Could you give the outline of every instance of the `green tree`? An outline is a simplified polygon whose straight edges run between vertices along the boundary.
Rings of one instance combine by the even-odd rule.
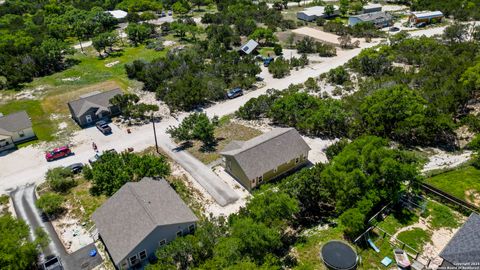
[[[366,219],[365,215],[360,212],[358,208],[353,208],[346,211],[340,215],[339,219],[341,224],[345,227],[345,234],[351,238],[352,239],[353,239],[360,234],[363,230],[365,226],[365,219]]]
[[[264,46],[272,44],[278,40],[271,29],[265,28],[257,28],[249,37],[249,39],[251,39],[255,40]]]
[[[70,189],[76,185],[76,182],[74,178],[73,179],[73,174],[69,168],[61,167],[55,167],[57,168],[50,169],[47,171],[46,176],[46,181],[47,183],[53,191],[57,192],[64,193],[68,192]]]
[[[28,269],[34,269],[36,262],[38,253],[37,248],[37,243],[32,243],[30,240],[29,226],[22,220],[16,219],[9,215],[2,215],[0,218],[0,263],[3,269],[19,270]]]
[[[136,46],[141,43],[148,39],[154,32],[153,27],[150,25],[145,23],[141,24],[134,23],[130,23],[126,28],[125,31],[129,40]]]
[[[214,133],[215,129],[215,125],[208,117],[205,113],[193,113],[188,116],[182,121],[178,127],[172,127],[172,126],[167,129],[167,132],[171,137],[181,141],[198,140],[202,141],[204,144],[204,146],[211,146],[215,141]]]
[[[325,6],[324,12],[326,16],[326,17],[330,17],[334,14],[335,10],[334,6],[331,4],[329,4]]]
[[[118,38],[114,32],[105,32],[100,34],[92,39],[92,45],[99,54],[99,56],[102,56],[102,51],[106,54],[108,54],[107,50],[106,50],[108,47],[111,52],[113,49],[113,45],[117,42]]]
[[[268,72],[272,74],[274,78],[282,78],[290,74],[290,65],[289,61],[280,56],[281,57],[278,57],[268,65]]]
[[[36,202],[36,206],[48,215],[52,215],[53,216],[58,214],[62,212],[63,210],[64,197],[58,194],[52,193],[44,193]]]
[[[166,159],[162,156],[156,156],[148,154],[144,155],[138,155],[131,153],[124,152],[120,154],[112,153],[104,153],[99,160],[92,164],[91,170],[88,169],[84,170],[84,175],[86,179],[91,180],[92,184],[91,190],[90,190],[93,195],[103,195],[111,196],[127,182],[136,182],[145,177],[164,177],[170,174],[170,167]]]
[[[346,15],[348,13],[350,6],[350,1],[348,0],[340,0],[339,5],[339,10],[342,15]]]
[[[281,191],[274,191],[271,189],[264,188],[247,202],[246,207],[247,216],[251,217],[254,221],[263,223],[270,227],[276,227],[281,226],[290,221],[293,220],[295,214],[299,213],[299,208],[297,200],[291,197],[287,194]]]

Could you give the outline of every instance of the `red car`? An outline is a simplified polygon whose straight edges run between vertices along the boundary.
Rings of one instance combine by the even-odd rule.
[[[71,154],[71,151],[68,146],[64,146],[62,147],[56,148],[51,151],[47,151],[45,155],[45,157],[47,161],[51,161],[68,156]]]

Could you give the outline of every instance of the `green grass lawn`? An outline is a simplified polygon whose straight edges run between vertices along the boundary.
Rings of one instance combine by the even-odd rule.
[[[460,223],[458,222],[458,218],[455,214],[450,208],[446,206],[433,201],[429,201],[427,205],[427,209],[428,213],[431,217],[430,225],[432,229],[447,228],[456,228],[460,226]]]
[[[475,194],[477,197],[480,192],[480,170],[479,170],[472,166],[466,166],[457,169],[439,174],[426,179],[426,183],[430,184],[454,196],[464,200],[471,203],[478,205],[478,199],[475,199]]]
[[[12,113],[23,110],[26,110],[32,121],[34,131],[37,136],[38,140],[45,141],[51,141],[55,137],[51,134],[56,131],[56,128],[53,121],[49,118],[50,115],[43,109],[40,101],[36,100],[18,100],[20,101],[11,102],[1,105],[0,106],[0,112],[6,115]],[[19,146],[24,146],[32,143],[32,141],[21,145]]]
[[[140,87],[140,83],[129,79],[125,72],[124,65],[135,60],[141,60],[150,61],[166,54],[166,50],[159,52],[147,49],[143,46],[137,47],[127,47],[111,56],[104,59],[99,58],[96,52],[90,47],[85,49],[86,54],[78,52],[70,58],[79,61],[77,64],[63,71],[47,76],[34,79],[32,82],[25,85],[25,90],[42,88],[44,90],[38,91],[33,91],[38,94],[37,100],[17,100],[11,99],[16,92],[12,90],[6,90],[8,101],[0,102],[0,112],[6,114],[22,110],[26,110],[32,119],[33,127],[39,141],[51,141],[57,139],[55,135],[58,131],[58,123],[65,122],[70,126],[66,129],[70,131],[78,128],[70,119],[69,111],[66,103],[71,100],[78,98],[80,95],[97,90],[108,90],[119,87],[125,90],[129,87]],[[108,64],[119,60],[118,64],[108,67],[104,65]],[[20,145],[20,147],[36,142],[34,141]],[[52,114],[56,114],[56,120],[52,120]]]
[[[406,209],[405,209],[401,211],[396,211],[386,217],[383,221],[379,222],[377,226],[384,230],[388,233],[393,235],[394,233],[403,227],[405,227],[413,224],[419,221],[419,217],[417,214]]]
[[[431,232],[429,232],[419,228],[413,228],[413,229],[406,231],[404,231],[398,234],[397,239],[401,241],[418,251],[422,251],[425,244],[430,241],[431,236]]]

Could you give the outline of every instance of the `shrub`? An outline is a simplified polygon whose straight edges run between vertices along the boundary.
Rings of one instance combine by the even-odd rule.
[[[61,213],[63,210],[62,205],[64,201],[64,197],[58,194],[52,193],[47,193],[43,195],[36,201],[36,206],[48,215],[55,215]]]
[[[327,73],[327,81],[330,83],[335,84],[342,85],[350,79],[349,73],[347,72],[343,66],[339,66],[339,67],[332,69]]]
[[[274,46],[273,50],[274,50],[275,55],[279,56],[283,54],[282,52],[282,48],[280,44],[276,43]]]
[[[76,182],[74,178],[73,179],[73,174],[69,168],[62,167],[59,167],[48,170],[46,174],[46,181],[52,190],[56,192],[64,193],[76,185]]]
[[[343,150],[349,143],[348,139],[343,138],[326,148],[325,153],[329,161],[330,160],[331,160]]]

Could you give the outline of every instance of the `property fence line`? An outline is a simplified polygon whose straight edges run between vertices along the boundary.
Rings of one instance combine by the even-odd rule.
[[[431,185],[424,183],[423,182],[420,186],[425,193],[428,193],[433,194],[440,197],[441,198],[453,203],[464,208],[469,211],[478,212],[480,209],[476,206],[463,200],[456,197],[446,192],[434,187]]]

